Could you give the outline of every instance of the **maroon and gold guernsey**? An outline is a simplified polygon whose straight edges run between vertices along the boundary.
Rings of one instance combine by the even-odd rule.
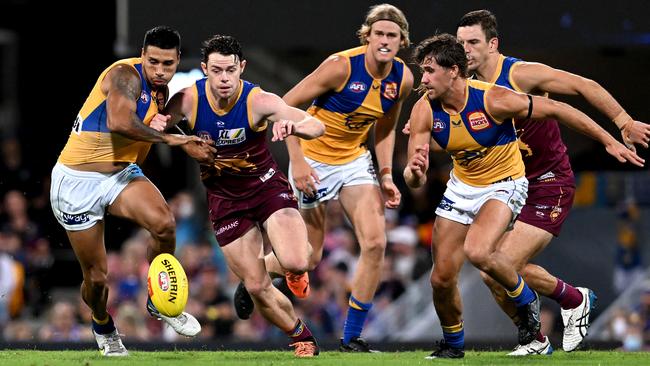
[[[201,137],[210,137],[214,140],[217,151],[217,158],[215,164],[211,166],[201,165],[201,174],[202,180],[209,194],[226,200],[241,200],[256,195],[263,187],[265,182],[277,174],[281,174],[269,151],[266,139],[266,123],[256,128],[253,123],[249,106],[250,98],[261,89],[255,85],[244,80],[240,82],[239,95],[233,103],[222,110],[215,104],[206,78],[197,81],[192,89],[195,94],[193,112],[189,124],[194,134]]]
[[[515,120],[515,126],[517,131],[519,147],[521,151],[526,171],[526,176],[531,186],[539,182],[550,184],[574,186],[575,182],[566,147],[562,140],[558,122],[552,119],[542,120]],[[501,55],[494,77],[489,82],[521,92],[521,90],[511,78],[512,71],[521,60],[516,58]]]

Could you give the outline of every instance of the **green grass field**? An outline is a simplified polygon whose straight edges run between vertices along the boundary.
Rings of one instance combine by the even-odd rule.
[[[149,352],[131,351],[131,356],[124,358],[104,358],[95,351],[49,351],[3,350],[0,354],[0,365],[53,365],[79,365],[83,366],[102,365],[157,365],[168,366],[209,365],[213,366],[226,365],[342,365],[347,366],[366,365],[370,366],[391,365],[529,365],[650,365],[650,353],[627,353],[612,351],[581,351],[570,353],[557,351],[551,356],[536,356],[524,358],[507,357],[505,352],[468,352],[463,360],[426,360],[427,351],[404,352],[391,352],[376,354],[344,354],[337,352],[325,352],[313,359],[295,359],[291,351],[281,352],[232,352],[182,351]]]

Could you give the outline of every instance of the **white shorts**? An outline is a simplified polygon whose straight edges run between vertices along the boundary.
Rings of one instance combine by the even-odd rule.
[[[331,165],[313,160],[305,157],[306,161],[314,170],[320,180],[315,197],[309,197],[297,189],[291,173],[291,165],[289,168],[289,177],[294,193],[298,199],[299,208],[312,208],[316,207],[322,202],[337,198],[342,187],[367,184],[372,185],[379,186],[370,152],[366,152],[354,160],[345,164],[339,165]]]
[[[135,164],[130,164],[122,170],[114,173],[105,173],[82,171],[71,169],[57,162],[52,171],[50,197],[51,204],[54,215],[59,223],[68,231],[78,231],[90,228],[98,221],[103,219],[106,207],[110,205],[119,195],[129,182],[138,177],[145,177],[140,168]]]
[[[495,199],[504,203],[512,210],[513,214],[508,229],[511,229],[514,222],[524,206],[527,197],[528,181],[525,177],[514,179],[508,178],[485,187],[476,187],[464,183],[455,177],[453,171],[450,175],[450,179],[447,183],[447,187],[442,199],[435,211],[436,215],[459,223],[468,225],[472,223],[475,217],[484,203],[491,199]]]

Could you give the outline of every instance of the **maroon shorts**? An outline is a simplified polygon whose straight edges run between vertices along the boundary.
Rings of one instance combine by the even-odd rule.
[[[556,236],[560,234],[561,228],[571,209],[575,193],[575,187],[568,185],[547,185],[543,183],[529,185],[527,200],[518,218],[518,220],[546,231]]]
[[[245,199],[237,200],[227,199],[215,196],[208,191],[207,196],[210,218],[217,241],[220,246],[224,246],[241,237],[253,226],[263,223],[275,212],[284,208],[291,208],[298,209],[297,200],[292,191],[286,178],[279,171],[272,178],[265,182],[263,187],[254,195]]]

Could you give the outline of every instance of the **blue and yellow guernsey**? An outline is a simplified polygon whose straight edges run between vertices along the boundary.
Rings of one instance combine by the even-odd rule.
[[[101,85],[107,73],[115,66],[121,64],[128,65],[136,70],[140,76],[142,92],[137,104],[136,114],[147,126],[158,111],[158,102],[163,108],[167,92],[166,87],[163,100],[157,100],[157,93],[150,88],[143,73],[141,58],[132,58],[117,61],[102,72],[77,116],[68,140],[58,160],[61,164],[70,165],[77,165],[86,163],[105,162],[115,162],[142,163],[150,148],[151,143],[133,140],[119,134],[111,132],[107,126],[106,96],[101,90]]]
[[[346,58],[348,65],[348,78],[340,87],[317,98],[307,112],[324,122],[326,129],[325,134],[317,139],[307,140],[300,140],[304,155],[312,159],[326,164],[337,165],[344,164],[357,158],[367,150],[365,146],[369,131],[376,121],[384,116],[400,98],[403,86],[404,62],[396,57],[393,61],[390,73],[383,79],[376,79],[367,71],[365,56],[367,46],[362,46],[334,54]]]
[[[433,122],[431,135],[439,145],[452,155],[453,163],[453,171],[455,176],[466,184],[478,187],[483,187],[509,177],[513,179],[520,178],[525,174],[523,161],[517,143],[516,133],[512,119],[506,120],[499,124],[495,118],[491,116],[486,106],[485,98],[486,92],[494,85],[475,80],[467,80],[465,105],[459,113],[453,114],[446,112],[438,100],[429,101],[433,117]]]
[[[215,163],[211,166],[201,165],[201,176],[204,184],[209,193],[224,199],[235,200],[241,200],[256,194],[264,188],[264,182],[280,171],[269,151],[266,136],[267,123],[256,127],[253,119],[250,102],[252,97],[261,90],[258,86],[246,81],[241,80],[237,97],[227,107],[221,108],[216,104],[206,78],[194,82],[194,86],[189,91],[194,94],[195,103],[189,121],[189,126],[194,134],[204,138],[209,137],[214,141],[217,152]]]

